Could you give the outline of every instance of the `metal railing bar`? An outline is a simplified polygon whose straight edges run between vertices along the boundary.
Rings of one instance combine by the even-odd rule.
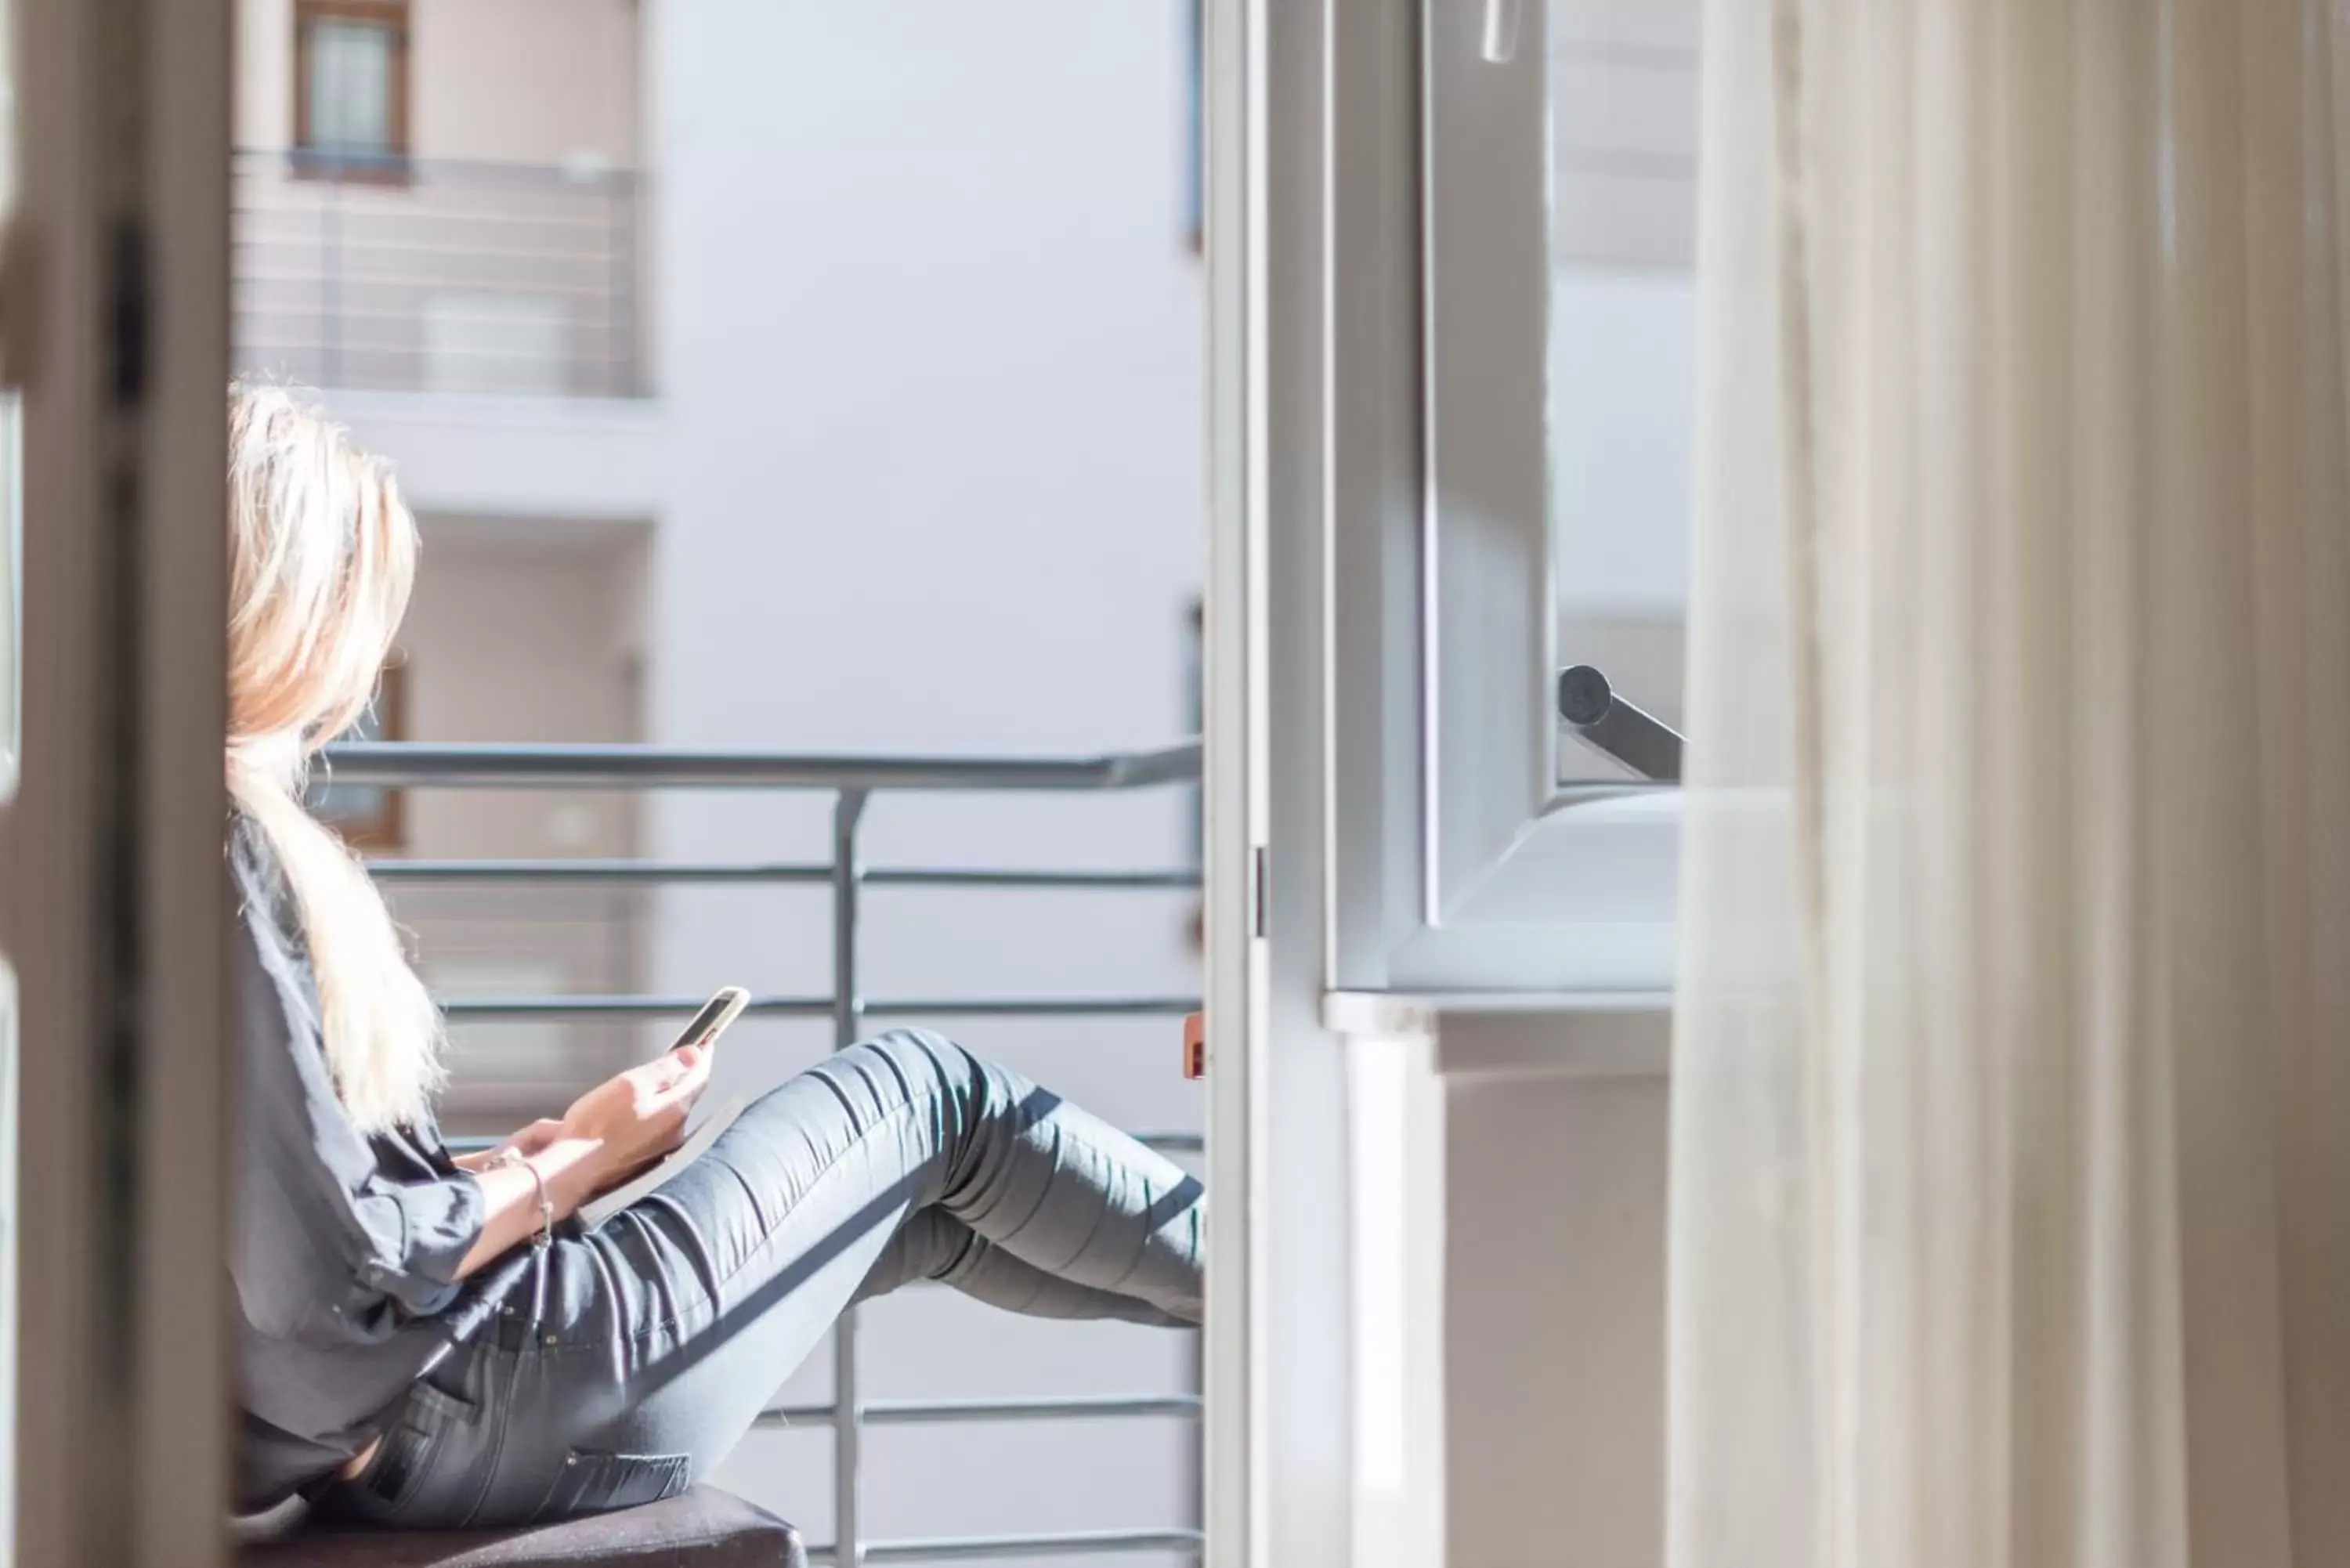
[[[832,1007],[835,1053],[849,1049],[864,1032],[859,957],[860,847],[858,830],[869,798],[862,789],[847,788],[835,794],[832,815]],[[858,1349],[860,1312],[854,1299],[837,1315],[831,1336],[834,1399],[839,1413],[832,1427],[834,1521],[844,1568],[864,1568],[861,1481],[863,1448],[861,1366]]]
[[[551,187],[548,193],[560,202],[562,208],[514,206],[510,194],[504,203],[493,208],[470,207],[451,202],[421,202],[413,199],[365,209],[346,208],[347,213],[381,225],[407,227],[447,223],[496,223],[570,229],[594,237],[600,243],[610,228],[599,213],[581,213],[582,207],[602,208],[610,205],[613,193],[598,191],[562,192]],[[327,201],[247,202],[239,210],[244,216],[277,220],[315,218],[324,213]],[[248,225],[232,244],[235,248],[251,250],[295,243],[307,234],[255,234]],[[417,251],[433,247],[400,240],[360,239],[357,248]]]
[[[1182,1014],[1201,1010],[1197,998],[1155,997],[866,1000],[860,1005],[861,1015],[905,1018],[1065,1016],[1087,1017]],[[442,1011],[452,1021],[551,1021],[669,1016],[687,1019],[706,998],[640,994],[577,996],[457,997],[437,999]],[[774,1016],[831,1016],[834,1003],[830,997],[754,996],[745,1010],[748,1013]]]
[[[616,362],[618,355],[556,354],[529,348],[513,349],[452,345],[442,350],[429,345],[366,340],[345,337],[330,345],[324,341],[298,341],[285,337],[245,346],[255,353],[322,354],[331,346],[338,353],[381,358],[421,358],[429,355],[450,361],[487,362],[516,362],[524,365],[562,363],[589,366]],[[422,316],[413,318],[421,327]]]
[[[508,205],[495,211],[477,211],[446,205],[390,211],[359,211],[344,206],[337,216],[360,218],[363,227],[388,232],[352,235],[349,249],[376,262],[432,256],[519,258],[554,263],[608,255],[610,226],[600,210],[613,203],[598,196],[574,204],[580,212],[529,211]],[[247,204],[239,209],[239,234],[232,243],[242,265],[233,283],[283,281],[294,275],[284,265],[261,272],[254,265],[277,256],[294,262],[313,249],[325,228],[328,205]],[[473,224],[474,236],[442,236],[434,231]]]
[[[869,887],[1152,889],[1197,889],[1202,882],[1197,870],[1131,871],[1035,871],[909,867],[868,869],[861,878]]]
[[[1136,1140],[1151,1148],[1167,1153],[1201,1153],[1204,1151],[1204,1138],[1202,1135],[1192,1133],[1162,1133],[1159,1134],[1132,1134]]]
[[[347,334],[330,338],[298,337],[284,332],[246,330],[256,322],[266,324],[289,313],[263,308],[250,313],[238,328],[238,352],[244,360],[269,355],[324,355],[329,348],[377,358],[416,358],[432,350],[392,337],[373,338]],[[451,361],[484,362],[552,363],[558,358],[585,369],[610,369],[625,357],[620,347],[599,349],[584,346],[566,352],[453,347],[442,358]],[[607,322],[575,320],[578,338],[617,336],[617,329]],[[421,330],[429,323],[421,311],[384,318]],[[354,313],[337,307],[334,315],[338,320],[349,321]]]
[[[452,860],[377,858],[367,861],[367,871],[379,880],[492,883],[742,883],[829,885],[833,868],[825,863],[745,864],[652,861],[637,859],[581,857],[556,859]]]
[[[597,223],[597,216],[628,203],[628,193],[611,190],[546,188],[542,193],[443,186],[429,194],[416,186],[374,193],[352,186],[255,183],[236,193],[235,212],[240,226],[232,247],[246,253],[304,244],[326,225],[321,217],[330,212],[359,219],[366,228],[379,232],[425,228],[443,223],[514,225],[519,229],[577,235],[585,243],[599,244],[613,227]],[[396,243],[377,237],[361,236],[363,248]]]
[[[864,1004],[867,1015],[900,1018],[963,1017],[1180,1015],[1201,1010],[1198,997],[1128,997],[1125,998],[1019,998],[978,1000],[934,999],[870,999]]]
[[[616,166],[577,171],[556,163],[439,156],[369,156],[292,147],[275,148],[244,147],[232,150],[233,163],[247,170],[296,166],[314,171],[333,167],[371,170],[396,169],[412,173],[439,171],[516,177],[518,182],[557,188],[594,188],[635,185],[638,172],[632,166]]]
[[[369,859],[368,872],[381,880],[493,883],[751,883],[828,885],[832,873],[829,864],[687,862],[581,857],[555,859],[461,860]],[[859,879],[868,888],[1101,889],[1194,889],[1201,884],[1197,870],[1131,871],[1034,871],[1007,869],[898,867],[865,870]]]
[[[538,1021],[589,1021],[665,1016],[681,1020],[691,1017],[706,997],[625,995],[473,998],[459,997],[436,999],[442,1014],[452,1022]],[[769,995],[754,997],[744,1010],[748,1013],[767,1016],[831,1017],[833,1003],[829,996],[803,997]]]
[[[1203,1148],[1203,1137],[1198,1134],[1172,1133],[1136,1133],[1128,1135],[1146,1147],[1164,1152],[1201,1152]],[[468,1135],[445,1137],[443,1141],[451,1151],[458,1153],[479,1152],[494,1147],[500,1140],[495,1137]],[[830,1419],[830,1407],[824,1407],[825,1419]],[[809,1411],[820,1408],[809,1406]]]
[[[354,279],[373,284],[480,285],[478,270],[468,275],[462,264],[485,261],[526,263],[551,271],[602,265],[613,256],[601,214],[479,213],[446,210],[390,213],[357,213],[343,208],[335,216],[359,219],[362,226],[389,232],[348,235],[335,261]],[[302,270],[328,226],[326,223],[295,224],[285,220],[325,216],[325,211],[247,209],[241,210],[240,269],[232,284],[240,294],[317,276],[316,269]],[[481,225],[495,223],[502,229],[471,237],[437,233],[462,223]],[[437,275],[415,271],[415,264],[448,263]],[[592,292],[604,293],[612,286],[600,278]]]
[[[1149,1552],[1170,1552],[1197,1555],[1204,1550],[1203,1535],[1195,1530],[1149,1530],[969,1537],[868,1542],[862,1550],[865,1564],[995,1560],[1014,1557],[1050,1557]],[[806,1548],[810,1563],[839,1563],[837,1549],[828,1544]]]
[[[484,743],[347,742],[326,748],[327,778],[336,783],[437,787],[736,787],[884,790],[1118,790],[1197,780],[1201,752],[1196,741],[1152,751],[1071,758],[809,754],[757,751],[689,751],[639,744],[545,744],[522,746]]]
[[[423,308],[370,308],[340,301],[331,307],[293,300],[279,302],[252,298],[260,288],[249,287],[240,308],[247,317],[262,314],[274,317],[329,317],[345,322],[421,320]],[[370,272],[342,265],[336,268],[336,281],[344,287],[397,291],[405,296],[440,289],[484,288],[483,279],[451,274],[431,275],[411,271]],[[555,265],[600,266],[607,258],[595,253],[559,254],[535,250],[495,251],[477,248],[460,253],[448,246],[421,245],[411,247],[417,254],[460,255],[478,261],[541,263]],[[545,277],[529,280],[528,290],[532,295],[600,301],[610,299],[609,287],[599,281],[573,285]],[[321,281],[321,272],[247,272],[239,282],[250,286],[310,289]],[[484,313],[454,314],[443,318],[479,324],[502,319]]]
[[[1071,1419],[1177,1417],[1196,1419],[1201,1413],[1201,1401],[1197,1396],[1156,1396],[934,1401],[880,1400],[864,1403],[861,1413],[867,1425],[927,1425]],[[756,1427],[785,1428],[828,1426],[837,1419],[837,1408],[830,1404],[780,1407],[762,1412],[754,1423]]]
[[[338,205],[373,220],[410,222],[449,214],[495,218],[507,212],[532,217],[557,208],[611,207],[632,202],[637,191],[627,183],[476,184],[455,181],[412,180],[400,184],[262,174],[248,174],[232,183],[234,210],[280,218],[307,216]]]
[[[240,352],[322,352],[328,345],[377,356],[422,352],[411,339],[411,331],[432,325],[501,326],[488,317],[462,318],[406,307],[368,314],[341,305],[330,310],[304,311],[260,304],[236,313]],[[619,327],[608,308],[598,316],[572,317],[577,339],[619,337]],[[476,359],[525,359],[536,351],[468,348],[461,355],[452,348],[448,358]],[[567,357],[588,366],[619,358],[620,348],[583,347]],[[293,318],[307,315],[333,322],[337,334],[317,335],[293,330]],[[371,328],[380,323],[386,331],[357,331],[362,325]],[[578,297],[608,304],[601,296],[582,295]],[[315,279],[303,286],[307,292],[316,292]],[[535,355],[541,359],[553,359],[552,351]]]
[[[286,294],[317,295],[331,285],[348,296],[329,306],[312,307],[260,296],[238,303],[232,313],[237,355],[246,358],[270,352],[320,352],[329,347],[352,348],[369,355],[413,358],[427,351],[417,345],[418,335],[429,327],[501,328],[510,320],[486,314],[463,316],[404,298],[375,310],[352,303],[348,296],[374,286],[320,275],[286,282]],[[570,306],[563,318],[569,340],[580,346],[567,356],[586,365],[624,354],[627,305],[600,291],[566,286],[540,288],[523,286],[521,291]],[[451,344],[448,356],[473,361],[525,358],[531,351],[552,360],[556,350],[525,351]]]
[[[591,220],[517,217],[498,219],[502,223],[533,223],[541,232],[515,236],[512,243],[492,244],[486,239],[379,237],[355,236],[343,245],[337,260],[341,275],[354,283],[390,287],[481,286],[483,278],[457,263],[524,263],[547,273],[601,266],[610,258],[602,245],[602,227]],[[245,266],[234,280],[237,289],[248,296],[264,288],[316,280],[317,272],[295,267],[315,243],[307,236],[286,234],[248,238],[255,264]],[[567,286],[545,277],[545,292],[588,296],[608,294],[609,282],[600,277],[587,285]],[[418,262],[450,264],[436,274],[415,270]],[[448,214],[452,220],[485,221],[470,214]],[[576,244],[567,241],[571,233],[580,237]],[[267,265],[272,258],[282,258],[282,265]],[[436,214],[431,226],[442,226]]]

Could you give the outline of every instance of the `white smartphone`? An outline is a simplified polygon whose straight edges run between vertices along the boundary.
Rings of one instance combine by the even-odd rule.
[[[721,989],[697,1012],[666,1050],[673,1051],[691,1044],[709,1045],[743,1012],[751,999],[748,991],[737,985]]]

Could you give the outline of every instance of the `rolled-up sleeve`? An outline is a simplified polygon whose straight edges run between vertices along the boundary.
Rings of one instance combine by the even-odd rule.
[[[385,1172],[373,1148],[341,1112],[322,1053],[307,977],[298,961],[249,909],[234,932],[245,1093],[240,1151],[242,1213],[237,1217],[234,1277],[248,1318],[263,1331],[309,1337],[323,1334],[369,1337],[390,1330],[401,1316],[437,1314],[457,1295],[457,1268],[482,1231],[485,1210],[480,1188],[468,1172],[420,1170],[413,1180]]]
[[[471,1175],[461,1171],[454,1177],[413,1182],[394,1182],[372,1174],[347,1196],[367,1242],[347,1259],[359,1282],[397,1299],[414,1314],[436,1313],[447,1305],[456,1292],[458,1266],[482,1232],[484,1216],[482,1191]]]

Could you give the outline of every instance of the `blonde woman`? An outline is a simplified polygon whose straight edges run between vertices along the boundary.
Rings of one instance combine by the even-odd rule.
[[[245,1033],[240,1199],[231,1267],[241,1309],[242,1506],[259,1510],[299,1491],[328,1515],[412,1528],[512,1523],[640,1503],[675,1492],[723,1457],[847,1303],[924,1276],[1024,1314],[1191,1324],[1200,1314],[1203,1199],[1197,1182],[1122,1134],[935,1034],[902,1032],[858,1046],[764,1096],[681,1174],[591,1233],[564,1222],[583,1204],[674,1145],[711,1070],[708,1050],[682,1049],[608,1081],[481,1158],[452,1159],[436,1133],[431,1105],[441,1078],[439,1020],[368,877],[299,802],[306,759],[363,712],[407,600],[418,547],[414,526],[384,468],[284,390],[235,391],[231,408],[230,859],[243,905],[234,963]]]

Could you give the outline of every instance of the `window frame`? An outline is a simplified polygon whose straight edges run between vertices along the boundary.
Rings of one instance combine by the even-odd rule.
[[[1416,90],[1339,82],[1332,155],[1340,172],[1324,271],[1329,293],[1326,649],[1330,824],[1328,967],[1332,990],[1463,998],[1503,995],[1663,1007],[1672,989],[1679,792],[1652,785],[1561,784],[1546,396],[1549,298],[1547,7],[1539,0],[1419,0]],[[1488,9],[1516,10],[1514,47],[1487,55]],[[1345,179],[1350,158],[1380,165]]]
[[[294,97],[289,164],[296,177],[336,182],[404,185],[412,182],[411,89],[412,16],[411,0],[294,0],[291,88]],[[388,66],[388,151],[380,158],[320,150],[312,143],[313,110],[309,46],[311,32],[319,21],[336,19],[380,24],[389,28],[391,43]]]

